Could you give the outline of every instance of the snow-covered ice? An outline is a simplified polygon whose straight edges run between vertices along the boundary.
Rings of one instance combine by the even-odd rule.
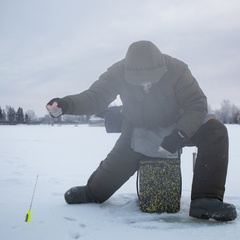
[[[104,204],[66,205],[63,196],[66,190],[73,186],[84,185],[89,176],[112,148],[119,134],[106,134],[104,127],[89,127],[85,125],[75,126],[0,126],[0,188],[1,192],[0,205],[0,240],[32,240],[103,239],[139,239],[182,239],[186,240],[201,239],[236,240],[240,238],[240,223],[239,218],[232,222],[220,222],[195,219],[188,216],[191,189],[192,173],[192,154],[196,148],[185,148],[182,155],[182,162],[183,188],[180,213],[172,214],[153,214],[143,213],[138,210],[136,188],[136,174]],[[225,201],[235,204],[239,215],[240,207],[240,187],[239,167],[240,151],[239,147],[240,137],[240,125],[227,125],[230,137],[230,158],[225,197]],[[32,208],[32,216],[30,224],[25,222],[25,217],[31,201],[35,180],[39,173],[39,177]]]

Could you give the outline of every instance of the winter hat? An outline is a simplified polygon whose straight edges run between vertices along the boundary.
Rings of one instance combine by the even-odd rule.
[[[163,55],[160,51],[152,42],[148,41],[139,41],[131,44],[128,49],[124,62],[125,70],[125,78],[127,82],[136,85],[140,85],[146,83],[154,83],[158,82],[160,78],[164,75],[167,70],[165,60]]]

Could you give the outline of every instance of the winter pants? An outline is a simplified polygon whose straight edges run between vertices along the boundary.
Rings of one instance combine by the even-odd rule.
[[[189,140],[186,145],[191,146],[196,146],[198,150],[192,185],[192,191],[191,198],[217,198],[223,201],[228,162],[228,135],[226,127],[222,123],[215,119],[214,118],[201,126]],[[122,133],[111,152],[110,152],[105,160],[101,162],[99,166],[90,177],[86,187],[86,191],[88,198],[95,202],[100,203],[104,202],[116,192],[138,169],[139,160],[145,156],[135,152],[131,148],[131,134],[132,130],[129,125]]]

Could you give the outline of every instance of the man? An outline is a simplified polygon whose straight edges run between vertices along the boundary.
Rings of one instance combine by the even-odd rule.
[[[94,82],[89,89],[79,94],[53,99],[47,104],[47,109],[54,118],[64,114],[81,115],[85,114],[89,115],[101,113],[119,94],[123,104],[122,111],[124,118],[122,124],[121,134],[113,149],[90,177],[86,186],[74,187],[65,193],[65,201],[70,204],[95,202],[100,203],[105,201],[131,177],[138,170],[138,163],[146,154],[137,152],[131,147],[134,129],[144,129],[151,130],[159,128],[173,129],[159,144],[158,148],[151,150],[153,152],[167,152],[174,153],[186,145],[194,145],[198,147],[198,152],[192,186],[190,216],[205,219],[211,218],[221,221],[227,221],[234,220],[237,216],[235,206],[223,202],[228,161],[228,134],[225,126],[215,119],[205,121],[207,110],[207,102],[206,97],[185,63],[162,53],[151,41],[140,41],[131,44],[124,59],[114,64]]]

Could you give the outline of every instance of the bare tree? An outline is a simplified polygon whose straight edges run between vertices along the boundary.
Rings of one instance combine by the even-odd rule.
[[[238,116],[240,112],[240,108],[233,104],[228,100],[223,100],[222,104],[221,102],[221,107],[220,109],[215,111],[215,113],[218,119],[222,121],[224,123],[228,124],[237,123],[237,116]]]
[[[38,122],[38,118],[33,110],[28,110],[26,113],[28,117],[28,121],[29,123]]]

